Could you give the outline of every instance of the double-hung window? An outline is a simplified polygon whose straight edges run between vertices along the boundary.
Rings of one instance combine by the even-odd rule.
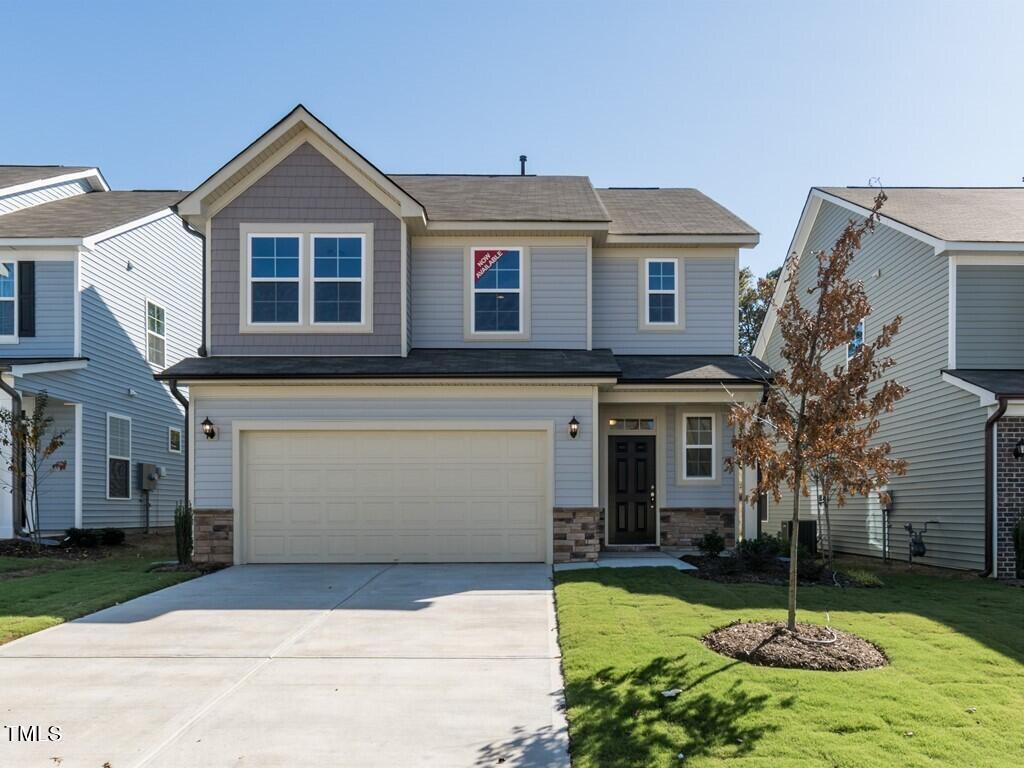
[[[476,334],[521,334],[525,333],[523,292],[524,272],[524,255],[521,248],[472,248],[470,261],[471,275],[471,333]]]
[[[130,473],[131,459],[131,427],[132,423],[130,417],[107,413],[107,499],[131,499]]]
[[[312,323],[317,324],[360,324],[364,322],[364,267],[365,237],[361,235],[312,235],[313,263],[313,312]]]
[[[853,336],[847,346],[846,358],[847,362],[853,358],[864,343],[864,337],[865,323],[862,318],[855,327]]]
[[[682,474],[684,480],[713,480],[716,476],[716,447],[715,432],[716,418],[714,414],[683,414],[682,421],[683,440],[682,445]]]
[[[648,326],[659,327],[657,326],[673,327],[679,324],[678,260],[674,259],[646,259],[645,264],[645,321]]]
[[[165,309],[151,301],[146,301],[146,353],[148,362],[161,367],[165,365],[166,340],[165,336],[166,326]]]
[[[17,334],[17,262],[1,262],[0,267],[0,340],[16,340]]]
[[[249,322],[254,325],[299,324],[301,239],[300,235],[249,234],[249,278],[250,282],[249,311]]]
[[[182,432],[180,429],[173,427],[168,427],[168,452],[175,453],[182,453]]]

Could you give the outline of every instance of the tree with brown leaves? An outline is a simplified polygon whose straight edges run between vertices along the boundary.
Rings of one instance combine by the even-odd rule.
[[[827,370],[824,359],[838,348],[847,348],[871,310],[862,282],[848,279],[847,270],[861,247],[863,237],[875,229],[886,197],[880,190],[870,214],[862,220],[851,219],[831,250],[813,253],[817,261],[816,283],[802,292],[797,281],[799,258],[790,259],[786,296],[777,310],[777,327],[782,337],[785,368],[775,374],[761,403],[754,406],[735,405],[729,417],[734,430],[732,465],[760,467],[760,482],[748,492],[751,503],[766,493],[779,503],[783,486],[793,492],[793,532],[790,538],[788,629],[795,633],[800,497],[809,497],[809,480],[816,481],[826,499],[834,498],[841,507],[850,495],[866,495],[886,487],[891,476],[905,474],[906,461],[892,457],[889,442],[874,442],[881,413],[891,412],[895,403],[906,394],[906,388],[893,379],[883,379],[895,361],[883,353],[901,326],[900,315],[884,325],[874,340],[861,339],[846,363]]]

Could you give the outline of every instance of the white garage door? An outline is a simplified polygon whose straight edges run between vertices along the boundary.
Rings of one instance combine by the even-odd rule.
[[[533,431],[274,431],[242,433],[243,561],[257,563],[344,562],[533,562],[546,560],[551,505],[547,498],[547,434]]]

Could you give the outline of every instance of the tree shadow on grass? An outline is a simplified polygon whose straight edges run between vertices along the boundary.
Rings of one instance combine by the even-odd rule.
[[[713,754],[720,758],[736,757],[750,753],[762,737],[776,729],[771,725],[750,722],[750,716],[768,707],[790,707],[795,701],[790,697],[772,702],[767,694],[753,695],[744,690],[742,681],[736,681],[721,695],[701,689],[709,678],[733,667],[736,663],[728,664],[697,677],[684,659],[658,658],[644,666],[624,672],[608,667],[585,679],[568,683],[566,693],[570,708],[571,735],[574,755],[586,754],[593,764],[604,766],[646,766],[656,761],[658,755],[683,753],[686,759]],[[661,692],[679,688],[678,696],[666,697]]]

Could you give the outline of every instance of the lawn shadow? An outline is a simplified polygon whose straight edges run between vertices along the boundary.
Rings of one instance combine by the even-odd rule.
[[[567,685],[567,698],[573,708],[571,714],[573,744],[584,746],[592,762],[599,765],[649,765],[666,752],[685,755],[685,760],[714,753],[719,758],[737,757],[750,753],[762,737],[776,728],[770,725],[748,723],[749,716],[769,706],[790,707],[795,701],[790,697],[773,703],[767,694],[753,695],[744,690],[742,680],[736,680],[724,694],[713,694],[701,688],[708,679],[735,666],[736,662],[696,676],[686,660],[660,657],[643,666],[623,672],[607,667],[593,675]],[[662,691],[679,688],[677,696],[665,697]],[[668,724],[683,732],[665,728],[660,724]]]

